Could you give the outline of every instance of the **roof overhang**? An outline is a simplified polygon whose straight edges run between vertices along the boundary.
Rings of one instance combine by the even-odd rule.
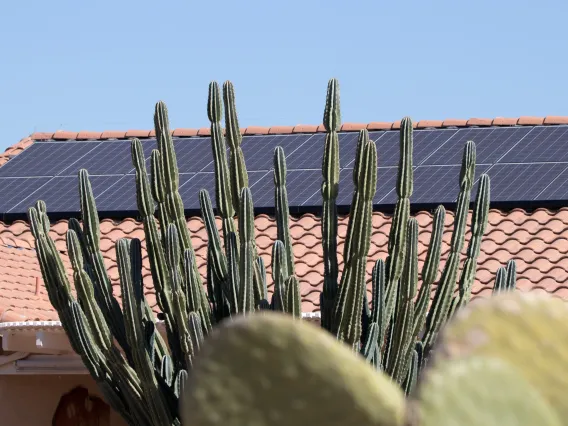
[[[2,345],[2,352],[11,354],[0,356],[0,375],[5,374],[87,374],[80,357],[74,353],[60,321],[25,321],[21,322],[8,322],[0,323],[0,333]],[[318,323],[321,316],[319,312],[302,313],[302,319]],[[158,330],[166,337],[164,321],[157,321]]]

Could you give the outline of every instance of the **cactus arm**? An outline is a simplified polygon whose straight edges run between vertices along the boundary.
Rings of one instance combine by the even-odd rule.
[[[411,218],[408,222],[407,237],[407,245],[406,264],[400,284],[398,295],[397,309],[394,316],[394,335],[391,343],[392,353],[389,357],[389,361],[388,370],[393,378],[400,382],[405,378],[404,374],[407,367],[406,356],[409,348],[413,342],[415,336],[412,334],[414,326],[414,300],[416,293],[418,277],[418,224],[415,218]]]
[[[513,260],[509,260],[507,264],[506,271],[506,287],[510,290],[515,290],[516,286],[516,262]]]
[[[248,187],[248,175],[243,154],[241,147],[242,137],[239,126],[236,108],[234,89],[233,85],[230,81],[226,81],[223,86],[223,93],[225,112],[225,127],[226,137],[230,150],[230,178],[233,206],[235,211],[239,211],[239,204],[241,196],[241,192],[243,188]]]
[[[480,251],[481,242],[487,225],[490,200],[490,179],[487,174],[483,174],[480,179],[477,194],[474,212],[473,211],[471,228],[472,234],[468,246],[467,255],[461,275],[459,284],[460,302],[461,307],[470,300],[471,294],[471,290],[475,277],[477,265],[477,261]]]
[[[291,314],[293,318],[301,319],[301,304],[300,285],[298,279],[293,275],[286,280],[285,291],[285,312]]]
[[[124,319],[118,302],[113,295],[111,281],[106,270],[103,257],[100,248],[100,237],[99,220],[91,185],[89,180],[87,171],[83,169],[79,173],[80,203],[84,229],[84,235],[88,252],[87,256],[90,261],[94,279],[94,295],[108,324],[110,329],[118,342],[128,356],[130,350],[126,338]]]
[[[239,298],[238,302],[239,308],[239,312],[244,314],[253,312],[255,310],[253,269],[254,269],[253,247],[254,241],[254,217],[251,193],[249,187],[244,187],[241,195],[239,215],[240,251],[239,276]]]
[[[407,223],[410,216],[410,200],[413,190],[413,125],[410,118],[406,117],[401,120],[400,135],[400,154],[396,189],[398,198],[394,212],[389,236],[388,251],[388,255],[386,263],[387,269],[387,281],[386,312],[384,318],[387,325],[392,317],[397,297],[398,287],[404,264],[406,251],[406,237]]]
[[[128,326],[126,330],[127,339],[132,351],[134,365],[137,373],[141,379],[143,397],[155,425],[171,425],[173,419],[170,411],[166,408],[165,395],[160,392],[154,372],[154,366],[145,347],[144,340],[143,322],[141,317],[143,292],[140,272],[135,269],[141,266],[140,241],[134,240],[120,239],[117,243],[117,261],[123,298],[124,312]]]
[[[208,117],[211,124],[211,140],[214,162],[216,199],[218,208],[223,224],[223,234],[226,239],[228,232],[236,232],[234,219],[235,211],[232,196],[231,183],[227,158],[226,146],[221,126],[222,114],[222,103],[219,86],[216,82],[211,82],[209,86],[208,107]]]
[[[436,210],[433,217],[432,232],[428,247],[427,254],[422,271],[422,284],[419,291],[415,309],[413,333],[413,336],[419,337],[424,326],[430,300],[431,288],[437,277],[441,258],[441,251],[446,213],[444,207],[440,205]]]
[[[365,277],[367,258],[370,244],[372,213],[372,201],[376,191],[377,171],[377,155],[375,142],[369,140],[367,130],[362,130],[361,134],[364,141],[361,154],[357,160],[358,175],[356,181],[348,228],[348,234],[352,235],[349,252],[345,254],[345,268],[342,278],[336,305],[334,311],[334,324],[333,328],[339,340],[344,341],[358,351],[358,347],[361,337],[361,319],[363,303],[363,295],[366,290],[366,282]]]
[[[323,290],[320,296],[321,316],[321,326],[332,332],[333,310],[338,290],[337,229],[338,224],[336,200],[338,195],[340,161],[339,160],[339,141],[337,132],[341,125],[340,107],[339,84],[336,79],[331,79],[328,84],[324,117],[324,124],[326,131],[322,169],[323,178],[321,192],[323,201],[322,212],[322,240],[324,264],[324,277]]]
[[[275,194],[275,205],[277,229],[277,239],[282,242],[284,246],[285,260],[284,278],[286,279],[290,276],[295,274],[292,241],[289,230],[289,212],[288,199],[286,185],[286,161],[284,152],[281,147],[276,147],[274,154],[274,172]]]
[[[495,294],[502,292],[506,287],[506,268],[504,267],[499,267],[496,273],[495,277],[495,281],[493,291],[494,295]]]
[[[216,274],[216,278],[220,283],[224,283],[227,279],[227,259],[221,247],[221,239],[215,222],[215,218],[208,191],[202,188],[199,193],[200,206],[208,238],[208,243],[210,247],[212,270]]]
[[[454,222],[454,228],[450,245],[450,253],[444,269],[433,300],[432,306],[427,315],[424,341],[426,354],[428,354],[441,326],[446,319],[451,306],[452,298],[456,282],[459,266],[460,255],[464,245],[465,239],[465,231],[470,200],[471,190],[475,174],[475,161],[476,155],[475,144],[470,141],[466,145],[464,151],[460,176],[460,191],[458,197]]]
[[[285,284],[284,271],[285,263],[284,244],[278,240],[273,244],[272,255],[272,276],[274,287],[271,306],[274,311],[284,311],[285,303],[284,304],[285,296]]]

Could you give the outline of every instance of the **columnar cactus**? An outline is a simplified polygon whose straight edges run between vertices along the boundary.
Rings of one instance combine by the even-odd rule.
[[[207,190],[198,194],[208,239],[206,284],[202,283],[179,191],[179,176],[166,107],[161,101],[156,106],[154,119],[158,148],[151,153],[151,174],[147,173],[141,141],[133,139],[131,153],[135,171],[137,203],[142,223],[155,293],[167,339],[163,338],[153,311],[144,297],[142,278],[142,242],[123,239],[116,244],[123,309],[115,298],[100,248],[99,220],[87,170],[78,173],[82,221],[70,220],[67,242],[77,296],[76,300],[59,253],[49,235],[49,221],[43,201],[28,211],[42,272],[50,300],[57,311],[73,347],[80,356],[111,405],[132,425],[180,425],[178,399],[195,359],[216,324],[226,319],[268,310],[285,312],[295,319],[302,318],[300,283],[295,273],[286,184],[286,156],[280,147],[274,153],[275,215],[278,232],[271,256],[273,291],[269,299],[265,266],[255,244],[254,209],[236,111],[234,89],[230,81],[223,84],[223,100],[218,83],[209,85],[207,113],[211,126],[211,142],[215,172],[216,213]],[[489,200],[489,177],[481,176],[465,265],[458,283],[459,294],[452,299],[458,279],[459,259],[463,247],[470,194],[474,181],[475,145],[469,141],[465,148],[451,251],[430,309],[430,293],[439,269],[445,214],[443,207],[436,209],[427,257],[418,284],[418,222],[409,216],[413,183],[413,125],[409,117],[401,120],[399,172],[396,187],[398,198],[393,217],[386,260],[376,260],[372,275],[372,297],[368,306],[366,269],[371,238],[373,207],[377,178],[377,149],[366,130],[360,131],[353,171],[354,189],[344,250],[341,275],[337,251],[338,214],[340,105],[338,81],[329,80],[323,121],[326,131],[322,169],[322,242],[324,258],[324,276],[321,297],[321,325],[373,367],[392,377],[406,393],[411,393],[444,321],[469,301],[481,239],[486,225]],[[514,288],[515,275],[513,262],[499,275],[497,289]],[[217,229],[215,213],[220,216],[222,227]],[[221,127],[224,109],[225,129]]]

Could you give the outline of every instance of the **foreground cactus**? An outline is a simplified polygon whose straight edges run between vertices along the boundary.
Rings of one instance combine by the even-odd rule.
[[[409,400],[385,373],[378,371],[350,353],[348,347],[337,342],[328,334],[308,324],[293,321],[287,316],[268,312],[265,316],[251,316],[221,325],[206,340],[196,359],[183,394],[182,407],[184,425],[295,425],[299,424],[336,425],[398,425],[435,426],[465,425],[494,426],[501,425],[520,426],[527,425],[560,426],[564,417],[562,408],[552,403],[540,387],[532,383],[523,372],[531,369],[531,364],[525,364],[522,371],[517,369],[513,360],[498,351],[499,340],[489,340],[486,345],[494,348],[492,356],[478,356],[475,346],[478,336],[469,329],[459,325],[461,320],[450,326],[450,345],[460,338],[470,350],[466,356],[448,360],[443,351],[435,364],[430,366],[421,379],[418,394]],[[518,324],[510,338],[525,340],[533,336],[521,327],[520,315],[509,321]],[[475,321],[480,329],[490,329],[495,315],[490,314]],[[557,402],[564,398],[566,386],[553,388]],[[553,353],[551,357],[554,366],[564,359]],[[541,357],[532,360],[543,365],[550,361]]]
[[[353,355],[347,347],[338,343],[327,333],[306,322],[291,321],[288,316],[275,313],[242,318],[219,326],[207,339],[190,374],[182,405],[184,425],[217,426],[263,425],[282,426],[309,424],[314,425],[366,425],[389,426],[402,425],[404,417],[404,399],[402,391],[384,375],[371,370],[362,359]]]
[[[214,158],[216,203],[222,226],[218,230],[210,196],[204,189],[198,194],[208,239],[207,274],[205,286],[199,272],[179,191],[179,176],[166,106],[160,101],[156,106],[154,120],[158,148],[151,155],[151,174],[147,173],[142,143],[134,138],[131,151],[135,172],[137,202],[143,226],[154,288],[167,339],[158,331],[156,319],[143,293],[141,241],[122,239],[116,244],[123,306],[115,298],[100,248],[99,220],[87,170],[79,172],[82,224],[71,218],[67,239],[77,297],[73,295],[62,259],[50,235],[45,203],[40,202],[28,211],[46,289],[73,347],[81,357],[109,403],[132,425],[180,425],[178,398],[195,357],[214,325],[226,319],[266,310],[282,311],[296,318],[302,317],[300,283],[296,276],[289,224],[285,152],[279,147],[274,152],[275,213],[277,229],[271,260],[274,289],[269,299],[264,262],[258,254],[255,239],[253,194],[250,189],[236,109],[234,88],[230,82],[223,84],[223,98],[217,82],[210,85],[207,112],[211,127],[211,144]],[[322,169],[322,240],[325,270],[321,303],[321,325],[377,369],[385,371],[409,394],[417,380],[444,321],[469,301],[481,239],[486,225],[489,202],[489,178],[484,174],[480,180],[466,260],[458,283],[459,294],[454,297],[475,168],[475,145],[469,141],[465,147],[451,251],[429,311],[430,292],[439,269],[445,212],[442,206],[436,210],[428,253],[421,275],[423,284],[418,285],[418,224],[409,214],[413,183],[412,146],[413,123],[407,117],[401,121],[399,173],[396,188],[399,199],[394,212],[386,261],[378,259],[373,270],[371,308],[368,303],[366,269],[371,236],[373,205],[377,179],[377,151],[366,130],[360,131],[353,170],[354,188],[340,277],[337,249],[337,200],[340,164],[339,153],[340,105],[338,81],[329,81],[324,117],[326,132]],[[513,288],[515,267],[507,266],[506,287]],[[225,129],[220,128],[225,111]]]
[[[421,387],[420,400],[417,404],[419,408],[415,422],[421,426],[446,426],[454,425],[485,426],[529,426],[533,425],[558,426],[563,424],[554,410],[536,389],[529,384],[515,369],[498,359],[479,357],[473,357],[465,360],[444,362],[424,375],[424,382]]]
[[[568,418],[568,403],[565,396],[568,391],[568,378],[565,367],[568,362],[568,351],[566,347],[568,340],[568,306],[565,301],[545,295],[515,292],[504,292],[490,299],[478,301],[458,314],[455,319],[445,330],[434,358],[434,365],[443,364],[448,360],[460,361],[479,356],[495,358],[508,364],[541,395],[562,419]]]

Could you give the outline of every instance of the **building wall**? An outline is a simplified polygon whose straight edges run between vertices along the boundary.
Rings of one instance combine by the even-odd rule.
[[[86,387],[91,395],[101,397],[94,380],[89,375],[1,375],[0,380],[0,426],[51,426],[53,416],[62,396],[78,386]],[[126,426],[125,422],[111,408],[110,426]]]

